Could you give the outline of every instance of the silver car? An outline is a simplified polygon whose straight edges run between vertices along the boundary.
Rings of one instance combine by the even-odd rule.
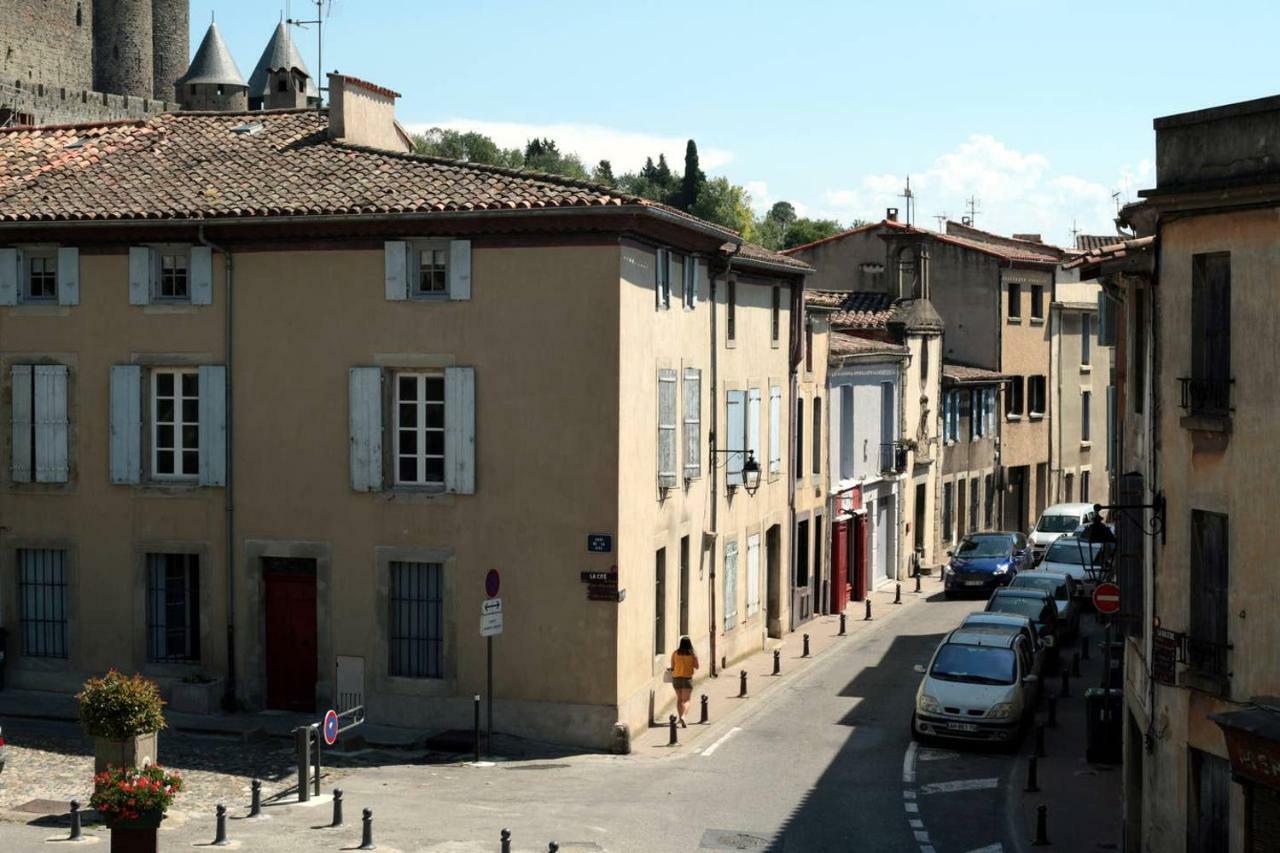
[[[1103,549],[1108,549],[1112,546],[1099,543],[1091,543],[1074,536],[1063,536],[1049,546],[1038,568],[1047,571],[1060,572],[1070,575],[1076,582],[1078,595],[1082,598],[1090,597],[1099,582],[1105,578],[1105,574],[1101,567],[1102,562],[1110,555]]]
[[[1042,568],[1019,574],[1010,584],[1010,588],[1017,589],[1027,588],[1043,591],[1052,595],[1058,611],[1058,619],[1061,635],[1064,640],[1073,640],[1079,636],[1080,602],[1081,593],[1077,588],[1078,584],[1072,575],[1064,572],[1047,570]]]

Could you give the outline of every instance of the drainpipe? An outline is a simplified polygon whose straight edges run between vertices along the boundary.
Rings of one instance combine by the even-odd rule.
[[[224,263],[225,286],[224,347],[226,373],[224,406],[226,427],[225,442],[225,481],[224,494],[225,534],[225,565],[227,580],[226,620],[227,676],[223,699],[224,710],[235,710],[237,705],[236,690],[235,607],[235,536],[234,517],[233,388],[233,279],[233,257],[229,251],[207,239],[202,224],[198,228],[198,239],[201,244],[222,255]]]
[[[710,448],[709,481],[710,513],[710,525],[712,536],[712,551],[708,576],[708,598],[710,673],[711,677],[718,677],[716,607],[716,544],[718,540],[718,506],[717,485],[718,481],[717,456],[718,402],[718,350],[717,327],[716,276],[709,265],[710,345],[710,427],[708,438]],[[733,252],[727,256],[723,274],[727,282],[733,257],[740,247],[735,246]]]

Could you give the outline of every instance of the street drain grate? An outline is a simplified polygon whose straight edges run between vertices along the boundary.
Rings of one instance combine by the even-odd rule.
[[[740,831],[713,829],[708,829],[704,833],[698,849],[733,850],[762,850],[767,848],[771,842],[769,838]]]
[[[547,763],[542,764],[515,766],[508,766],[504,769],[515,771],[546,770],[566,768],[572,765],[565,763]]]

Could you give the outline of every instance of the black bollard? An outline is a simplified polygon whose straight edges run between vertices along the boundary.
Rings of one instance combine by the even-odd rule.
[[[1059,698],[1070,698],[1070,675],[1067,670],[1063,670],[1061,674],[1061,689],[1059,693]]]
[[[548,844],[548,853],[558,853],[559,849],[559,845],[553,841]]]
[[[251,782],[251,802],[250,811],[248,817],[253,818],[261,817],[261,789],[262,785],[261,780],[255,778]]]
[[[872,621],[872,607],[869,595],[865,601],[865,614],[864,621]]]
[[[1037,816],[1036,835],[1031,846],[1051,846],[1047,834],[1047,806],[1042,804],[1037,807]]]
[[[80,804],[77,800],[72,800],[69,805],[70,829],[69,841],[79,841],[83,840],[82,831],[82,825],[80,809]]]
[[[700,701],[700,724],[706,724],[709,720],[709,701],[706,694],[702,694]]]
[[[747,672],[744,670],[740,670],[740,689],[739,698],[744,698],[748,696],[747,676]]]
[[[914,591],[918,593],[922,592],[921,575],[917,570],[915,577],[915,587]]]
[[[1071,671],[1072,677],[1080,677],[1081,673],[1080,664],[1080,656],[1078,652],[1072,654]]]
[[[895,587],[895,598],[893,603],[896,605],[900,605],[902,603],[901,598],[901,584],[896,582]]]
[[[480,734],[480,698],[479,694],[473,694],[474,706],[474,761],[478,763],[481,757]]]
[[[773,667],[772,674],[775,676],[780,675],[780,650],[776,648],[773,652]]]
[[[843,637],[846,633],[846,614],[842,612],[839,615],[839,635]]]
[[[1090,646],[1091,644],[1088,637],[1081,636],[1080,643],[1081,650],[1080,655],[1082,660],[1090,660]]]
[[[669,746],[674,746],[678,744],[677,723],[677,718],[674,714],[669,716]]]
[[[226,806],[219,803],[216,807],[216,821],[215,838],[210,846],[226,846],[229,844],[226,831]]]
[[[1046,757],[1044,731],[1044,726],[1037,724],[1035,727],[1034,753],[1036,757]]]
[[[1048,727],[1057,727],[1057,722],[1056,716],[1057,697],[1050,693],[1046,698],[1048,711],[1046,725]]]
[[[1023,792],[1034,793],[1039,792],[1038,781],[1038,758],[1034,755],[1029,758],[1026,785]]]
[[[371,850],[376,849],[373,839],[372,828],[372,808],[364,808],[362,814],[362,838],[360,846],[356,849],[365,850]]]
[[[803,646],[802,657],[806,658],[810,656],[810,635],[806,633],[803,636]]]
[[[511,833],[509,829],[503,828],[500,833],[500,853],[511,853]]]
[[[343,811],[343,793],[342,789],[334,789],[333,794],[333,806],[332,821],[330,825],[331,828],[338,828],[344,826]]]

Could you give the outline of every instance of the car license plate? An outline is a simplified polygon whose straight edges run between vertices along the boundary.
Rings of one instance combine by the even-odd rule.
[[[982,586],[985,582],[982,580],[967,580],[963,583],[968,586]]]
[[[950,730],[973,733],[978,731],[978,727],[974,724],[962,723],[947,723],[946,726]]]

